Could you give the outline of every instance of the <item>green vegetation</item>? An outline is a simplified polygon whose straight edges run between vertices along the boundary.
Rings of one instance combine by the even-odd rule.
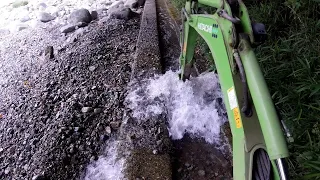
[[[257,49],[257,55],[276,106],[282,117],[289,126],[294,136],[295,142],[289,144],[291,155],[289,163],[291,170],[291,175],[300,180],[302,176],[306,179],[311,178],[320,179],[320,130],[320,120],[320,63],[319,59],[320,55],[320,23],[319,19],[320,15],[320,4],[316,2],[305,0],[287,0],[285,1],[271,0],[258,5],[249,6],[251,16],[256,20],[266,24],[269,36],[269,40]]]
[[[314,0],[268,0],[261,3],[257,3],[253,1],[245,1],[248,8],[253,19],[266,25],[269,36],[266,43],[257,48],[256,52],[262,69],[275,104],[281,116],[290,128],[295,141],[289,144],[289,149],[291,153],[289,160],[290,174],[293,179],[320,179],[320,58],[320,1]],[[179,0],[172,0],[173,4],[179,9],[184,5],[185,1]]]

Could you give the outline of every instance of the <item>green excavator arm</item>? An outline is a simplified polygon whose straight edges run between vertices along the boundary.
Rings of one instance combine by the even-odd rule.
[[[246,180],[257,179],[258,175],[262,179],[267,179],[284,180],[288,178],[283,163],[283,158],[288,157],[288,151],[283,131],[267,86],[252,47],[260,44],[266,35],[262,24],[251,22],[246,6],[241,0],[231,2],[224,0],[197,0],[199,1],[188,0],[185,6],[182,10],[182,23],[183,28],[181,32],[181,52],[180,59],[181,79],[185,80],[189,78],[194,62],[194,52],[197,37],[201,36],[207,44],[212,54],[214,64],[218,73],[232,134],[233,176],[235,180]],[[198,13],[198,8],[202,6],[209,6],[215,8],[217,12],[211,13]]]

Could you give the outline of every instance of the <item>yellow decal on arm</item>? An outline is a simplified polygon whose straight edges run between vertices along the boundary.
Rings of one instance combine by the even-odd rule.
[[[241,118],[239,110],[239,107],[237,107],[233,109],[234,119],[235,117],[236,126],[237,128],[241,128],[242,126]]]
[[[235,120],[236,124],[236,128],[241,128],[242,126],[241,118],[239,109],[237,101],[236,94],[234,88],[235,87],[232,87],[227,91],[229,103],[230,108],[233,112],[233,113]]]

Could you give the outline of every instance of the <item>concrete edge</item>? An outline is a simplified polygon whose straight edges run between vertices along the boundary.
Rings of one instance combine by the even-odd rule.
[[[129,119],[121,126],[120,135],[125,142],[124,143],[127,149],[131,152],[129,156],[126,160],[125,174],[126,178],[136,180],[136,178],[170,180],[172,179],[172,172],[171,161],[168,148],[171,144],[165,123],[166,119],[163,117],[158,117],[142,121],[142,123],[137,123],[130,115],[130,109],[126,113]],[[129,89],[133,89],[138,86],[146,79],[161,73],[161,57],[159,45],[159,41],[158,26],[156,6],[155,0],[146,0],[141,20],[140,29],[136,47],[136,53],[132,67],[131,80]],[[166,149],[161,152],[153,153],[159,148],[157,145],[157,139],[153,136],[159,128],[162,129],[162,133],[156,135],[162,137],[163,142],[168,142],[159,149]],[[145,130],[143,126],[150,128]],[[135,139],[129,139],[134,135]],[[128,135],[130,136],[128,141]],[[158,125],[153,125],[158,123]]]
[[[146,0],[141,20],[140,30],[139,35],[136,46],[136,50],[135,59],[132,68],[132,80],[134,79],[147,78],[154,75],[152,74],[157,74],[161,73],[160,55],[158,30],[157,19],[156,5],[155,0]]]

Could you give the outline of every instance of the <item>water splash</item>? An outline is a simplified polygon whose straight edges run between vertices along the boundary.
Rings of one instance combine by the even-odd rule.
[[[129,93],[126,99],[127,105],[133,112],[133,117],[139,120],[147,119],[150,117],[162,114],[165,114],[168,118],[169,127],[168,128],[172,139],[180,139],[187,133],[193,136],[204,138],[209,143],[221,144],[220,131],[220,127],[227,119],[220,114],[225,114],[225,110],[221,107],[222,95],[217,75],[213,73],[207,73],[183,82],[178,79],[178,74],[172,71],[168,71],[164,74],[147,80],[133,91]]]
[[[123,158],[118,158],[118,143],[119,142],[115,141],[113,142],[109,142],[108,146],[106,147],[105,156],[100,156],[98,160],[88,166],[86,171],[86,175],[84,179],[85,180],[121,180],[125,179],[124,177],[123,170],[124,172],[125,159]]]

